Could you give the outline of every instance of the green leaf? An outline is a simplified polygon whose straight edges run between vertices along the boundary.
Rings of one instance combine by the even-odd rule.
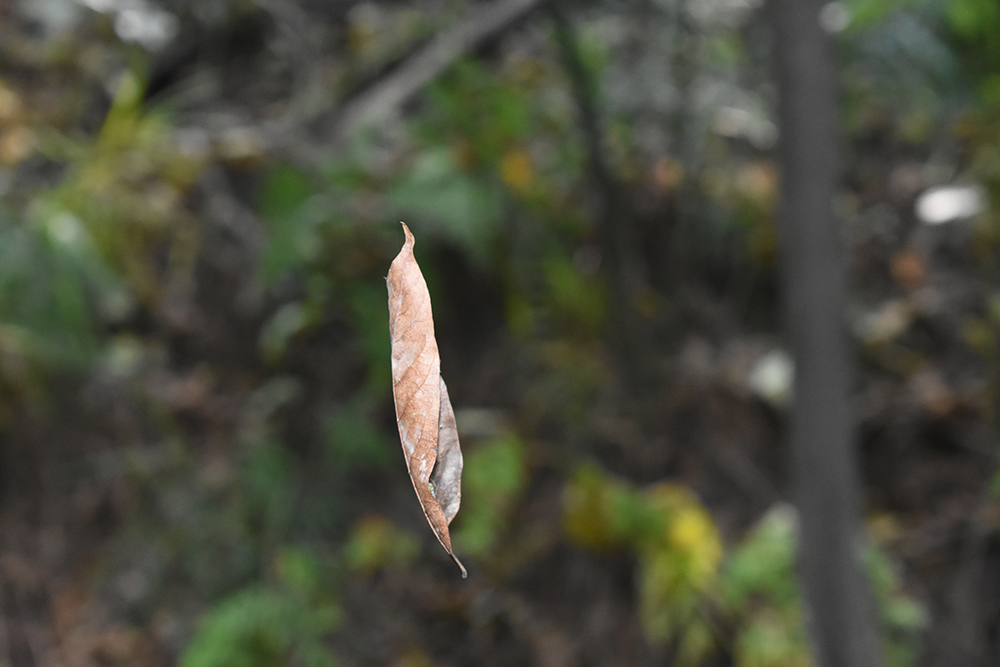
[[[268,363],[274,363],[281,359],[290,340],[310,324],[309,312],[301,302],[292,302],[282,306],[265,322],[261,329],[259,337],[259,347],[264,360]]]
[[[368,516],[363,518],[355,525],[344,551],[347,562],[354,569],[369,574],[382,567],[396,567],[405,566],[419,553],[418,542],[410,535],[400,530],[387,518],[380,516]]]
[[[514,434],[508,433],[470,451],[465,457],[462,479],[463,494],[461,510],[456,519],[457,529],[453,531],[454,538],[460,549],[477,555],[483,555],[493,548],[504,527],[510,507],[526,481],[523,442]]]
[[[262,280],[266,284],[271,284],[289,270],[298,267],[313,250],[315,240],[310,237],[305,218],[301,213],[302,206],[312,194],[312,188],[304,174],[288,166],[282,165],[272,170],[266,179],[260,199],[259,207],[267,228],[268,241],[262,253],[259,267]]]
[[[335,468],[346,470],[361,466],[385,467],[390,461],[390,443],[383,433],[372,424],[369,414],[368,399],[362,396],[326,414],[321,422],[327,446],[327,451]]]
[[[456,164],[451,150],[446,145],[426,149],[416,158],[408,172],[388,190],[388,198],[399,219],[421,221],[421,227],[434,229],[438,234],[464,249],[482,263],[492,252],[499,222],[499,189],[488,181],[463,171]]]
[[[220,602],[203,620],[194,638],[182,653],[179,663],[182,667],[275,667],[295,663],[296,659],[311,667],[332,667],[334,661],[321,643],[322,635],[332,630],[336,623],[338,614],[327,604],[310,609],[297,597],[286,592],[255,585]]]
[[[369,395],[380,395],[391,390],[391,356],[390,341],[386,333],[388,329],[388,313],[385,300],[385,285],[383,280],[376,284],[371,282],[353,281],[345,286],[343,298],[352,316],[352,322],[358,331],[367,364],[368,378],[366,388]]]
[[[793,604],[798,600],[798,591],[794,574],[796,516],[792,508],[781,506],[772,510],[759,522],[750,535],[728,558],[723,573],[724,591],[732,606],[738,606],[746,602],[752,595],[765,594],[778,605]]]

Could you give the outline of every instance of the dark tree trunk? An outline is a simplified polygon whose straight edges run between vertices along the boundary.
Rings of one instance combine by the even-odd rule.
[[[816,660],[819,667],[873,667],[878,664],[876,622],[860,563],[859,489],[854,438],[854,420],[849,401],[854,360],[848,346],[844,316],[845,272],[841,239],[832,206],[838,178],[838,105],[834,56],[830,37],[820,28],[819,15],[823,3],[818,0],[772,0],[770,8],[775,38],[774,56],[779,97],[781,196],[779,228],[785,314],[796,370],[796,385],[789,434],[793,466],[794,494],[800,517],[799,570]]]

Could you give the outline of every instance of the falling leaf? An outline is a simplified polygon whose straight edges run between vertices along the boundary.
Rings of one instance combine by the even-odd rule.
[[[461,475],[463,464],[454,413],[444,381],[440,375],[440,359],[434,331],[430,296],[423,276],[413,254],[414,238],[405,223],[401,223],[405,234],[404,246],[391,264],[387,279],[389,300],[392,376],[397,422],[407,467],[419,501],[429,523],[443,547],[461,568],[464,578],[467,571],[453,552],[448,527],[458,511],[461,497]]]

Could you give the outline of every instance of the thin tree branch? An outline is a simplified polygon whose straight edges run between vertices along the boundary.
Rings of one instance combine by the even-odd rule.
[[[484,42],[505,30],[540,4],[541,0],[497,0],[488,4],[477,6],[455,25],[438,36],[426,47],[417,53],[372,87],[369,91],[347,105],[338,116],[335,133],[336,140],[342,140],[389,117],[430,82],[442,74],[461,57],[473,51]]]

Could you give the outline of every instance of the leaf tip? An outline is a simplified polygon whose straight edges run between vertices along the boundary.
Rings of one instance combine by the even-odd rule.
[[[405,245],[412,246],[414,242],[414,238],[409,228],[404,221],[399,221],[403,229],[405,237]]]

